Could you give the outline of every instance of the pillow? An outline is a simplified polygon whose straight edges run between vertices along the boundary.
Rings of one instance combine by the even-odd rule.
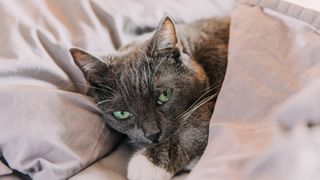
[[[114,136],[106,126],[101,119],[94,103],[89,97],[75,93],[63,91],[53,88],[36,87],[24,85],[7,85],[0,88],[1,126],[0,145],[2,154],[11,168],[18,170],[18,171],[29,175],[34,179],[64,179],[74,174],[106,153],[110,152],[116,143]]]
[[[65,179],[73,175],[99,158],[108,153],[118,144],[119,136],[107,128],[93,100],[85,94],[87,90],[86,83],[81,72],[75,66],[69,53],[69,48],[74,45],[88,49],[110,51],[114,50],[110,33],[100,25],[96,25],[96,19],[88,18],[90,13],[88,1],[75,1],[71,4],[61,0],[54,3],[42,1],[26,1],[22,2],[10,1],[0,3],[0,15],[2,19],[0,29],[0,100],[0,155],[11,168],[27,175],[34,179]],[[9,173],[1,163],[1,175]]]

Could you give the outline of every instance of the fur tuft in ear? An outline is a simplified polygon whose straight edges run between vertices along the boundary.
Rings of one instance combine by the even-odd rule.
[[[83,50],[76,48],[71,48],[70,51],[71,54],[75,63],[80,69],[83,73],[85,77],[89,83],[100,83],[102,79],[101,78],[103,73],[106,73],[107,69],[107,66],[103,61],[96,57],[90,54]]]
[[[166,16],[160,22],[156,32],[155,33],[151,41],[151,54],[155,55],[160,54],[176,53],[180,53],[182,50],[182,46],[179,39],[178,35],[176,31],[175,23],[174,22],[170,17]]]

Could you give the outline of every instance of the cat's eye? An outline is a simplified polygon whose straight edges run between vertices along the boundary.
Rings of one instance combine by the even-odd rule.
[[[119,120],[123,120],[127,119],[133,115],[129,112],[125,111],[114,111],[113,113],[112,111],[112,115],[115,119]]]
[[[158,98],[157,102],[160,106],[161,105],[169,101],[172,95],[172,91],[170,90],[166,90],[162,92]]]

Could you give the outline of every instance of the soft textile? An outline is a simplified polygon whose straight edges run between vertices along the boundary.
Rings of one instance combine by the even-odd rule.
[[[220,0],[213,1],[205,0],[200,3],[192,0],[169,1],[165,0],[160,1],[100,0],[46,0],[9,0],[0,0],[0,133],[0,155],[11,168],[21,172],[35,179],[65,179],[74,175],[101,157],[110,153],[118,144],[120,138],[106,127],[92,98],[86,96],[86,83],[80,71],[73,62],[68,49],[75,46],[92,52],[103,53],[112,53],[117,48],[137,37],[135,33],[138,27],[156,27],[160,19],[166,14],[170,15],[178,22],[189,22],[201,18],[224,14],[231,9],[230,1]],[[12,172],[1,162],[0,167],[0,178],[11,178],[5,175]],[[129,158],[121,155],[122,161],[113,158],[110,163],[118,167],[126,163]],[[125,170],[114,177],[125,178]]]
[[[86,95],[85,81],[68,54],[68,50],[72,45],[96,52],[111,52],[121,45],[133,40],[136,36],[134,33],[137,28],[149,26],[154,27],[163,14],[169,14],[179,22],[188,22],[204,17],[223,14],[230,10],[232,6],[224,4],[228,1],[167,1],[163,0],[154,2],[147,0],[137,1],[113,0],[51,1],[32,0],[24,1],[4,1],[0,2],[1,23],[0,28],[0,156],[4,157],[10,167],[29,175],[36,179],[64,179],[71,176],[73,180],[99,179],[121,180],[126,178],[126,165],[132,153],[125,142],[112,152],[120,139],[105,126],[92,99]],[[279,179],[283,180],[320,179],[319,170],[319,131],[320,73],[320,40],[318,31],[320,19],[320,14],[316,7],[311,10],[278,0],[243,0],[232,14],[229,54],[229,61],[226,78],[217,102],[210,128],[210,140],[204,155],[195,168],[187,177],[188,180],[198,179],[205,180]],[[0,179],[13,179],[7,175],[11,170],[5,165],[0,163]],[[104,158],[94,161],[107,154]],[[89,168],[83,169],[93,163]]]
[[[308,124],[309,120],[314,124],[319,123],[320,116],[319,101],[319,63],[320,51],[318,27],[319,12],[278,0],[244,0],[236,9],[232,15],[229,63],[226,78],[217,103],[210,129],[210,140],[204,155],[191,173],[187,176],[187,180],[199,179],[204,180],[240,180],[244,179],[281,180],[319,179],[319,140],[320,130],[316,128],[309,129]],[[77,180],[84,180],[85,174],[92,174],[101,165],[108,162],[107,158],[103,159],[82,172],[73,178]],[[97,179],[108,178],[106,175]],[[118,160],[123,160],[119,155]]]
[[[319,148],[320,144],[319,139],[320,129],[315,127],[320,124],[320,93],[319,89],[320,75],[320,34],[312,24],[318,20],[320,13],[290,4],[277,1],[258,1],[248,0],[239,5],[233,13],[230,33],[229,60],[226,77],[218,99],[210,127],[210,137],[208,147],[199,163],[187,179],[215,180],[238,180],[243,179],[266,180],[275,179],[284,180],[319,179]],[[258,6],[267,7],[263,9]]]

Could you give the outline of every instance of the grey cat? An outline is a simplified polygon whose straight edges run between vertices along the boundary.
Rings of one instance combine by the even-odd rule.
[[[83,72],[91,88],[91,94],[95,99],[107,124],[114,129],[128,136],[135,145],[139,148],[130,161],[128,167],[128,179],[133,180],[158,180],[169,179],[179,172],[190,169],[202,154],[207,144],[209,123],[214,106],[217,94],[221,86],[226,71],[229,33],[229,18],[215,18],[198,21],[190,24],[175,25],[170,17],[164,17],[155,32],[144,38],[119,49],[116,54],[98,58],[82,50],[74,48],[70,50],[75,62]]]

